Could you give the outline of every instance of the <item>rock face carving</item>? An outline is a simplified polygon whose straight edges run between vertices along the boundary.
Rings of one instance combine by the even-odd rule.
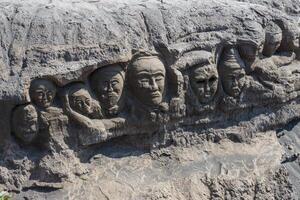
[[[125,78],[125,72],[122,66],[117,64],[111,66],[107,66],[99,69],[94,72],[91,78],[91,82],[95,92],[98,98],[107,117],[112,117],[117,115],[122,109],[124,105],[124,93],[123,93]]]
[[[218,74],[216,66],[211,62],[212,58],[211,56],[211,58],[207,58],[202,62],[195,66],[191,69],[190,80],[191,87],[198,98],[199,102],[203,103],[207,103],[211,101],[214,98],[218,88]]]
[[[165,67],[163,63],[160,58],[156,55],[142,55],[140,56],[136,56],[130,65],[128,70],[128,74],[129,86],[133,94],[143,105],[151,107],[156,107],[161,104],[164,96],[165,91],[166,77],[166,72]]]
[[[34,80],[31,84],[29,92],[30,92],[30,96],[32,100],[33,103],[40,108],[44,109],[50,107],[52,104],[56,95],[56,86],[51,81],[44,79],[36,79],[38,80]]]
[[[100,120],[90,118],[93,111],[92,104],[92,99],[86,87],[82,84],[76,83],[67,88],[64,93],[63,98],[64,105],[66,113],[71,119],[73,119],[78,126],[75,126],[77,130],[77,134],[81,145],[85,146],[98,143],[104,141],[107,136],[104,125]],[[100,113],[100,109],[95,109],[98,110]]]
[[[295,67],[288,67],[292,62],[295,58],[295,54],[292,52],[282,52],[278,51],[283,37],[281,28],[274,22],[270,22],[267,26],[265,32],[265,40],[263,49],[261,59],[254,64],[252,68],[253,68],[254,72],[258,78],[261,83],[266,87],[270,89],[274,90],[279,87],[286,87],[288,91],[294,90],[292,77],[295,72],[297,73],[297,70],[295,70]]]
[[[13,131],[16,137],[21,141],[26,144],[30,144],[34,142],[38,135],[39,129],[38,114],[35,107],[33,105],[29,104],[27,105],[23,105],[16,107],[16,108],[13,113],[12,122]]]
[[[199,51],[191,51],[186,53],[180,57],[177,61],[172,67],[178,70],[183,74],[184,78],[184,84],[183,88],[186,88],[186,92],[182,88],[182,93],[185,97],[186,105],[187,103],[186,109],[189,114],[193,114],[195,112],[198,114],[208,109],[215,109],[216,103],[218,100],[217,94],[220,88],[218,70],[217,72],[217,67],[214,61],[215,58],[211,52],[201,50]],[[180,80],[178,84],[180,86]]]
[[[153,54],[145,52],[142,52],[135,55],[132,60],[128,67],[128,81],[129,89],[136,101],[135,102],[137,109],[133,113],[133,115],[138,116],[144,116],[152,121],[155,121],[161,118],[160,111],[167,112],[168,108],[167,104],[163,102],[165,96],[166,84],[167,79],[165,66],[163,62],[158,55]]]
[[[220,63],[219,70],[220,77],[224,91],[227,94],[235,98],[238,98],[242,91],[244,86],[245,81],[244,77],[245,77],[244,65],[242,61],[236,48],[232,47],[226,47],[223,52]]]
[[[0,190],[17,191],[22,199],[31,199],[30,194],[38,194],[45,187],[50,194],[53,188],[61,195],[53,199],[80,199],[82,194],[88,194],[86,198],[115,199],[209,199],[248,199],[259,198],[292,199],[287,170],[292,174],[300,170],[288,162],[299,162],[297,145],[285,149],[292,155],[284,154],[280,143],[287,144],[290,135],[285,135],[287,131],[298,132],[291,128],[300,117],[300,73],[299,66],[300,50],[299,5],[287,0],[281,1],[282,11],[274,7],[275,3],[264,2],[263,6],[256,6],[261,2],[253,0],[239,2],[229,0],[227,4],[217,1],[168,1],[160,2],[155,0],[122,2],[121,6],[115,2],[103,1],[66,1],[62,3],[41,1],[37,5],[34,0],[20,2],[13,0],[0,5],[0,114],[0,140],[4,143],[0,153]],[[73,190],[80,188],[80,198]],[[75,184],[68,188],[70,182]],[[67,198],[65,194],[74,196]],[[25,193],[30,195],[21,197]]]
[[[282,31],[280,27],[275,23],[273,22],[271,22],[266,26],[265,31],[265,41],[262,54],[267,57],[271,57],[276,51],[280,46],[282,39]]]

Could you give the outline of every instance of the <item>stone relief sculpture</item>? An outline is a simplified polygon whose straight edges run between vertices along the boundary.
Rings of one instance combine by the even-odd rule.
[[[134,99],[134,108],[132,114],[137,118],[145,118],[153,122],[166,120],[165,115],[168,111],[168,104],[164,101],[166,90],[166,81],[167,79],[165,66],[163,62],[160,57],[156,54],[149,53],[145,52],[141,52],[134,56],[129,64],[127,73],[128,79],[128,83],[129,89]]]
[[[64,108],[66,113],[75,123],[75,130],[79,139],[80,144],[84,146],[90,145],[92,144],[96,144],[103,141],[107,139],[107,134],[104,125],[101,120],[97,119],[91,119],[92,109],[92,99],[87,89],[84,84],[80,83],[75,83],[64,89],[64,93],[62,97],[63,98]],[[95,110],[100,112],[100,108]],[[102,115],[98,112],[99,116]]]
[[[194,50],[184,53],[170,66],[166,65],[160,55],[152,52],[142,51],[135,53],[127,66],[123,63],[112,64],[98,68],[88,76],[86,82],[72,82],[60,89],[51,79],[39,78],[32,81],[29,90],[31,104],[17,107],[13,116],[12,123],[15,128],[13,132],[20,141],[26,144],[34,143],[38,138],[38,142],[55,151],[67,149],[67,140],[71,136],[69,132],[74,132],[81,146],[87,146],[104,142],[112,138],[135,133],[121,130],[150,125],[155,122],[157,129],[174,120],[180,120],[185,114],[192,115],[205,115],[207,110],[215,110],[221,107],[226,107],[225,111],[238,108],[238,104],[243,104],[249,97],[242,99],[241,95],[245,89],[245,95],[254,91],[264,92],[251,76],[255,76],[264,87],[274,90],[274,84],[291,85],[291,78],[297,71],[292,64],[295,59],[295,52],[280,52],[279,49],[283,35],[281,28],[275,22],[271,22],[265,27],[265,38],[239,38],[236,44],[224,45],[219,53],[218,62],[213,53],[205,50]],[[250,30],[260,31],[262,27],[259,23],[249,23]],[[28,128],[27,123],[32,125],[32,129]],[[57,90],[61,94],[58,99]],[[16,124],[18,120],[22,123]]]
[[[243,61],[241,59],[237,50],[234,46],[228,46],[224,48],[218,68],[221,81],[224,92],[228,95],[234,98],[239,98],[245,84],[245,72],[244,68],[245,68]]]
[[[247,34],[243,34],[243,35],[238,37],[236,46],[240,57],[243,61],[244,65],[244,68],[247,73],[251,71],[251,68],[258,58],[259,54],[261,53],[265,38],[264,31],[264,29],[260,23],[253,21],[246,21],[243,28],[246,30],[251,30],[251,32]]]
[[[39,129],[38,114],[35,107],[30,104],[26,104],[28,105],[21,105],[17,107],[14,109],[12,119],[12,126],[14,135],[22,142],[26,144],[33,144],[38,136],[39,132]]]
[[[54,105],[54,100],[56,96],[57,91],[57,87],[52,81],[45,79],[37,79],[32,81],[30,87],[29,92],[33,105],[35,105],[38,111],[39,116],[39,120],[40,134],[39,140],[40,145],[45,146],[50,149],[54,151],[58,151],[62,149],[66,149],[67,145],[64,142],[64,137],[67,137],[68,133],[67,129],[68,123],[68,119],[63,113],[62,109]]]
[[[293,86],[292,79],[291,80],[292,74],[297,70],[288,67],[292,62],[295,58],[295,52],[278,52],[282,39],[282,35],[283,31],[275,22],[271,22],[266,26],[265,33],[265,40],[262,53],[261,59],[254,64],[252,68],[255,74],[263,85],[268,88],[274,90],[279,87],[285,87],[290,92],[294,90]]]
[[[0,191],[10,191],[16,199],[92,199],[96,197],[100,199],[237,199],[294,199],[289,195],[295,191],[300,194],[298,184],[293,189],[290,184],[299,174],[299,146],[296,139],[299,135],[300,120],[300,4],[290,0],[260,1],[256,0],[216,1],[194,1],[190,0],[162,1],[153,0],[141,1],[86,1],[64,0],[58,1],[12,0],[0,3],[0,148]]]
[[[32,80],[29,91],[30,95],[32,101],[38,108],[43,109],[49,108],[53,103],[54,99],[56,95],[56,87],[53,82],[50,81],[46,79],[37,79],[33,81]]]
[[[123,67],[119,64],[115,64],[113,65],[107,66],[100,68],[93,73],[91,77],[91,82],[94,92],[98,99],[101,104],[103,111],[104,109],[105,116],[109,118],[117,116],[122,110],[124,106],[124,96],[125,96],[123,91],[125,79],[125,72]]]
[[[184,73],[187,91],[186,97],[186,101],[188,104],[187,109],[190,114],[193,112],[202,112],[206,109],[214,109],[217,99],[216,95],[219,88],[219,77],[216,65],[214,61],[213,54],[207,51],[193,51],[186,53],[172,66]]]

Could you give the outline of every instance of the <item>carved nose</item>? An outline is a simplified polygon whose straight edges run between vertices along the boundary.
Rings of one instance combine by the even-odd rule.
[[[158,90],[158,86],[155,80],[156,79],[151,79],[151,89],[154,90]]]
[[[206,82],[205,86],[205,90],[206,92],[210,92],[210,88],[208,82]]]
[[[237,79],[233,78],[232,82],[233,86],[237,86],[238,84],[238,83]]]
[[[110,83],[108,83],[107,86],[107,92],[112,92],[113,90]]]

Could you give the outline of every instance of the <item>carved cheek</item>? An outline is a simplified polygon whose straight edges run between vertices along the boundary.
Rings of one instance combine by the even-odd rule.
[[[156,83],[160,92],[163,93],[165,85],[165,79],[163,78],[161,79],[156,81]]]
[[[138,81],[138,85],[137,83],[138,88],[145,89],[151,88],[150,87],[150,86],[149,82],[143,81]]]
[[[120,94],[122,90],[122,86],[121,83],[115,83],[112,88],[113,88],[113,91],[118,94]]]
[[[209,86],[213,94],[214,93],[215,93],[217,89],[218,85],[218,80],[217,79],[213,81],[211,81]]]
[[[41,92],[36,92],[34,96],[35,100],[40,101],[43,99],[44,94]]]

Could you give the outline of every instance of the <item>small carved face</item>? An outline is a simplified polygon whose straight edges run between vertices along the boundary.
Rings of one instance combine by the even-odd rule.
[[[38,117],[37,113],[35,109],[32,105],[28,105],[24,107],[22,106],[17,109],[14,114],[13,123],[13,127],[16,137],[18,138],[23,142],[27,144],[31,143],[37,136],[38,134]]]
[[[212,65],[205,65],[207,66],[202,66],[198,67],[198,66],[194,67],[191,73],[191,78],[190,83],[192,88],[194,92],[198,98],[199,102],[203,103],[207,103],[213,99],[218,87],[218,73],[216,67]]]
[[[75,111],[84,115],[86,115],[90,114],[92,109],[91,108],[91,101],[92,99],[89,93],[86,89],[80,89],[70,94],[70,105]]]
[[[55,97],[56,93],[56,89],[53,83],[47,80],[36,80],[31,84],[30,91],[30,95],[32,100],[38,107],[45,108],[50,107]]]
[[[233,97],[238,97],[240,94],[244,86],[245,80],[244,81],[245,73],[243,69],[229,69],[223,71],[222,85],[225,92],[229,95]]]
[[[146,105],[151,106],[155,106],[159,105],[162,101],[165,87],[165,77],[166,73],[164,65],[160,59],[156,57],[144,57],[136,61],[132,64],[132,68],[129,80],[130,87],[133,93],[137,98],[141,102]]]
[[[267,35],[265,42],[263,51],[263,55],[267,56],[268,57],[272,56],[276,51],[279,47],[281,43],[282,38],[282,34],[280,33],[276,33],[278,34],[271,35]]]
[[[254,44],[247,43],[243,43],[238,46],[238,49],[240,56],[246,65],[247,67],[251,67],[251,66],[254,62],[255,61],[259,51],[261,50],[261,46],[254,45]]]
[[[122,95],[124,84],[124,72],[122,68],[118,66],[109,66],[111,67],[106,67],[102,69],[98,72],[96,86],[97,90],[96,92],[100,101],[104,107],[108,109],[117,105]]]

